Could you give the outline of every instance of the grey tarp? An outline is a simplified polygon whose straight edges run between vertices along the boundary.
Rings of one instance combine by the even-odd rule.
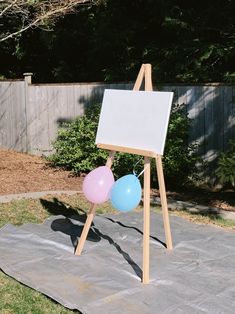
[[[77,309],[86,314],[106,314],[121,313],[125,314],[166,313],[231,313],[235,314],[235,232],[211,226],[193,224],[179,217],[171,216],[171,223],[174,247],[172,251],[166,250],[164,246],[164,232],[161,214],[151,213],[151,233],[150,284],[143,285],[140,279],[142,271],[142,214],[136,212],[113,215],[96,216],[82,255],[74,256],[74,247],[82,228],[85,216],[80,216],[69,218],[62,216],[54,216],[46,220],[43,225],[27,224],[17,227],[9,224],[0,229],[0,268],[7,274],[19,281],[49,296],[70,309]]]

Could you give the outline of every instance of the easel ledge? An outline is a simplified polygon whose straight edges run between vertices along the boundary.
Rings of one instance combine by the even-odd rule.
[[[172,241],[169,218],[164,178],[161,155],[157,155],[154,152],[113,145],[98,143],[97,147],[109,150],[110,152],[106,164],[107,167],[111,168],[116,151],[135,154],[144,156],[144,179],[143,200],[144,204],[143,229],[143,271],[142,282],[145,284],[149,283],[149,267],[150,245],[149,241],[150,235],[150,175],[151,169],[150,158],[155,158],[156,164],[162,210],[166,242],[167,249],[172,249]],[[145,78],[145,91],[152,91],[151,64],[143,64],[137,77],[133,90],[139,90]],[[87,216],[87,217],[75,254],[80,256],[84,245],[92,222],[95,214],[96,204],[92,204]]]
[[[157,154],[151,151],[142,150],[128,147],[116,146],[117,145],[104,144],[98,143],[96,144],[98,148],[105,149],[111,151],[116,151],[120,152],[133,154],[140,155],[148,157],[155,158],[158,156]]]

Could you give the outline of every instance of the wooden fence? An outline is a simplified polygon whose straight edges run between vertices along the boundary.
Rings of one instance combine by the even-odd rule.
[[[133,84],[104,84],[98,83],[76,84],[31,84],[31,77],[26,75],[25,80],[11,81],[0,81],[0,147],[5,147],[7,148],[39,155],[48,154],[52,151],[52,143],[56,136],[57,131],[62,122],[70,120],[76,116],[82,115],[86,107],[95,102],[101,102],[104,89],[112,88],[115,89],[132,89]],[[156,86],[154,90],[174,91],[174,103],[183,104],[188,115],[192,120],[190,132],[190,142],[197,142],[201,144],[199,152],[203,158],[209,162],[215,160],[219,152],[226,150],[230,139],[235,139],[235,86],[215,84],[189,86],[183,85],[173,85]]]

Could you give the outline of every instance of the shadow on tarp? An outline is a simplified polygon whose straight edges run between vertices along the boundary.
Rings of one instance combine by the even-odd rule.
[[[53,198],[53,201],[49,201],[44,199],[39,199],[42,205],[50,214],[57,215],[62,215],[67,218],[59,218],[54,220],[51,225],[51,229],[56,232],[58,231],[70,236],[71,242],[75,250],[78,244],[78,239],[81,235],[87,216],[87,214],[80,208],[76,209],[71,207],[60,201],[56,198]],[[132,259],[130,255],[121,248],[119,244],[114,241],[110,236],[103,234],[95,225],[93,221],[87,237],[87,241],[98,242],[102,239],[107,240],[110,245],[113,246],[132,268],[136,274],[141,280],[142,277],[142,270],[136,262]],[[117,222],[109,218],[105,218],[113,223],[117,223],[124,228],[131,228],[135,229],[139,233],[144,234],[139,229],[130,226],[126,226],[120,222]],[[83,224],[82,225],[78,225],[72,222],[70,218]],[[161,241],[154,237],[152,238],[156,240],[164,245]],[[80,211],[83,214],[79,214]]]
[[[111,218],[107,217],[104,217],[107,219],[112,222],[117,224],[125,228],[133,229],[135,230],[142,235],[143,235],[143,232],[139,229],[135,227],[126,225],[119,221],[117,221]],[[165,243],[156,237],[150,235],[150,238],[158,242],[166,248],[167,248],[167,247],[166,243]]]
[[[68,218],[72,218],[84,224],[87,218],[87,214],[86,213],[83,209],[79,208],[75,209],[76,208],[69,207],[71,206],[60,201],[56,198],[53,198],[53,201],[49,201],[44,199],[40,199],[40,201],[45,210],[47,210],[50,214],[55,215],[62,215]],[[81,229],[84,227],[74,225],[75,229],[70,227],[72,227],[73,223],[69,220],[68,224],[69,225],[64,228],[69,232],[73,232],[71,235],[76,235],[80,237],[81,233]],[[113,223],[120,225],[121,227],[136,230],[139,234],[143,235],[143,232],[139,229],[135,227],[126,225],[119,221],[117,221],[108,217],[104,217]],[[156,237],[152,236],[150,236],[150,238],[158,242],[165,247],[166,247],[166,243],[165,243]],[[92,234],[88,234],[88,240],[95,241],[95,237],[92,236]],[[92,222],[90,231],[94,226],[94,222]],[[55,229],[55,231],[61,231],[56,229]],[[83,214],[79,214],[80,211]],[[69,234],[70,236],[70,234],[65,232],[63,233]],[[95,233],[97,237],[97,233],[95,232]]]
[[[85,211],[80,208],[77,209],[73,208],[66,204],[60,201],[56,198],[53,198],[53,201],[49,201],[44,199],[40,199],[40,201],[45,210],[47,210],[50,214],[55,215],[62,215],[67,218],[60,218],[53,221],[51,225],[52,230],[57,232],[58,231],[70,236],[72,244],[75,250],[78,243],[78,239],[81,235],[83,227],[87,217]],[[89,231],[87,239],[88,241],[97,242],[101,240],[100,236],[94,232],[93,228],[94,224],[93,222]],[[72,218],[83,224],[79,225],[73,223],[69,218]]]

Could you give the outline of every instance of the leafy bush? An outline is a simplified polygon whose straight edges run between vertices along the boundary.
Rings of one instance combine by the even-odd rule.
[[[164,173],[168,186],[183,186],[187,184],[191,181],[196,180],[197,178],[196,164],[199,159],[196,153],[197,145],[193,144],[188,145],[189,139],[188,140],[189,134],[190,120],[184,111],[183,105],[175,105],[172,109],[168,130],[163,160],[164,164]]]
[[[53,144],[54,150],[55,148],[55,153],[48,158],[52,165],[62,167],[68,170],[73,170],[76,174],[86,173],[98,166],[103,165],[106,161],[108,154],[106,151],[97,148],[95,144],[95,137],[99,118],[100,106],[95,104],[92,108],[88,108],[85,115],[77,118],[71,122],[63,124],[58,133],[57,138]]]
[[[108,154],[106,151],[97,148],[95,144],[95,138],[99,117],[100,105],[94,105],[89,107],[84,116],[77,118],[73,121],[65,124],[59,129],[57,138],[53,145],[56,152],[48,158],[54,166],[59,166],[73,171],[78,174],[85,173],[101,165],[105,164]],[[165,178],[168,186],[181,186],[187,183],[190,177],[194,173],[196,160],[195,150],[195,146],[188,146],[188,138],[189,120],[180,106],[175,106],[172,111],[167,138],[165,152],[163,161]],[[114,173],[115,177],[120,177],[126,174],[133,172],[133,167],[137,174],[143,169],[143,157],[135,155],[122,153],[117,153],[114,162],[112,169]],[[154,160],[152,162],[153,172],[153,181],[156,181],[156,168]]]
[[[221,184],[226,186],[227,185],[231,187],[235,188],[235,141],[231,139],[229,149],[225,152],[221,153],[218,160],[217,168],[215,172]]]

